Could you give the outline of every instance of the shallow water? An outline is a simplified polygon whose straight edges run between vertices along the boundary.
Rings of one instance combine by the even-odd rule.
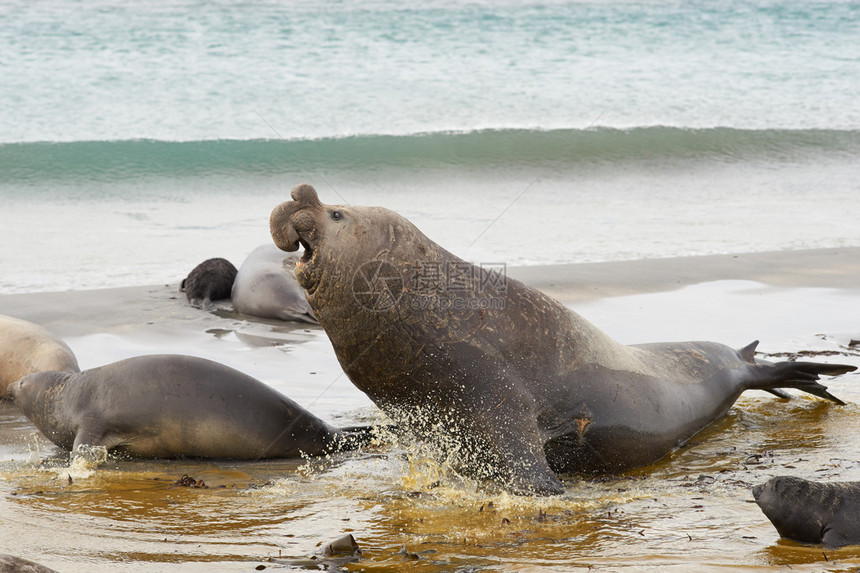
[[[383,443],[365,451],[326,459],[253,462],[108,460],[102,464],[68,463],[67,456],[41,438],[11,404],[0,404],[0,549],[66,571],[249,571],[260,565],[272,570],[320,567],[322,545],[351,532],[363,551],[358,562],[342,565],[345,570],[394,571],[408,566],[423,571],[564,571],[593,569],[634,571],[743,570],[855,571],[860,564],[860,549],[827,550],[783,541],[751,499],[750,487],[780,473],[824,480],[859,480],[860,376],[851,373],[827,383],[833,393],[849,402],[844,408],[802,395],[787,403],[756,391],[742,397],[729,415],[695,437],[693,441],[657,464],[620,476],[598,480],[566,478],[566,494],[548,499],[513,497],[460,476],[416,444]],[[860,365],[859,352],[846,346],[857,318],[839,312],[858,293],[817,289],[777,289],[740,281],[702,284],[671,292],[607,299],[577,306],[583,314],[625,342],[703,336],[733,343],[762,335],[768,353],[808,349],[820,354],[815,359]],[[200,332],[171,334],[136,328],[66,338],[86,368],[134,354],[171,351],[218,358],[266,381],[323,417],[342,424],[379,420],[372,407],[339,372],[332,352],[320,329],[247,321],[225,310],[206,316]],[[173,485],[184,473],[206,483],[206,489]],[[690,320],[693,306],[700,308],[702,321]],[[638,331],[625,328],[632,322],[651,325]],[[786,309],[806,308],[807,313],[786,314]]]
[[[824,550],[778,540],[774,530],[751,500],[750,487],[776,474],[791,473],[822,479],[860,479],[860,464],[841,440],[860,431],[857,405],[839,408],[803,398],[788,406],[766,398],[747,398],[725,419],[665,461],[621,477],[592,481],[568,480],[566,495],[550,499],[514,498],[447,475],[431,462],[410,463],[407,451],[388,449],[322,463],[110,462],[79,476],[68,468],[6,463],[2,509],[3,529],[17,540],[4,550],[34,557],[61,570],[125,571],[202,570],[240,571],[262,564],[272,568],[293,568],[319,551],[322,543],[351,532],[364,550],[359,562],[348,569],[397,570],[409,562],[424,571],[473,570],[563,570],[610,567],[632,571],[655,569],[688,570],[691,566],[742,567],[763,570],[788,563],[796,570],[847,570],[860,564],[858,549]],[[195,489],[170,485],[185,473],[204,481],[209,489]]]

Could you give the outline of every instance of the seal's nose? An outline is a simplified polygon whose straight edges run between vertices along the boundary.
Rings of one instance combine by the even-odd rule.
[[[752,488],[752,493],[755,500],[758,501],[759,498],[764,488],[764,484],[760,484],[755,486]]]
[[[288,201],[277,206],[272,212],[270,219],[270,232],[274,242],[277,247],[284,251],[293,252],[298,249],[300,237],[289,217],[297,210],[297,202]]]
[[[2,397],[15,403],[15,396],[19,393],[23,378],[18,380],[19,381],[14,382],[6,387],[5,392]]]
[[[314,187],[306,183],[295,185],[291,191],[291,198],[298,203],[302,204],[301,207],[314,206],[319,206],[322,204],[319,200],[318,195]]]
[[[270,232],[275,243],[280,249],[290,252],[296,251],[299,246],[300,237],[291,220],[292,216],[301,209],[323,207],[313,186],[304,183],[295,186],[291,191],[291,196],[293,200],[282,203],[273,210],[270,219]]]

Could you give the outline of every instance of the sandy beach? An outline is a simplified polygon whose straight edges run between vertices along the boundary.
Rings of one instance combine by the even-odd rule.
[[[567,481],[570,493],[557,500],[524,500],[488,491],[452,476],[416,450],[382,450],[300,469],[296,461],[263,464],[110,461],[96,469],[78,470],[59,461],[63,457],[10,404],[2,404],[0,459],[3,465],[0,549],[66,571],[241,571],[260,563],[288,569],[317,551],[319,544],[351,531],[365,550],[360,566],[392,571],[404,563],[397,551],[430,552],[415,560],[423,571],[443,571],[460,565],[510,572],[544,560],[540,570],[566,570],[602,566],[632,571],[688,569],[693,564],[710,563],[714,568],[819,570],[822,552],[782,541],[751,500],[748,487],[780,472],[825,479],[859,479],[860,377],[854,372],[827,385],[849,404],[841,409],[804,396],[786,404],[752,391],[740,400],[730,415],[696,438],[694,444],[645,469],[606,482]],[[776,357],[804,351],[815,359],[860,365],[860,350],[850,343],[860,338],[860,247],[568,265],[507,268],[507,274],[552,294],[624,343],[705,338],[739,346],[761,338],[760,350]],[[236,314],[226,300],[212,313],[191,308],[175,284],[83,291],[0,295],[0,312],[38,323],[64,338],[86,369],[140,354],[179,353],[211,358],[255,376],[335,424],[377,421],[376,409],[343,375],[322,329],[311,325],[254,319]],[[168,486],[185,472],[228,489],[189,492]],[[857,568],[860,551],[828,552],[830,561]],[[497,518],[476,511],[493,500]],[[554,518],[537,524],[538,507]],[[511,527],[500,531],[498,521],[504,517]],[[198,524],[183,531],[182,521]]]
[[[752,281],[773,287],[792,288],[860,289],[860,246],[838,249],[821,249],[653,259],[614,262],[507,267],[507,275],[548,293],[566,304],[605,298],[675,290],[691,285],[715,281],[736,280]],[[213,317],[189,308],[177,284],[29,294],[0,294],[0,313],[12,315],[43,325],[61,336],[78,336],[92,332],[152,327],[163,329],[169,326],[208,326]]]

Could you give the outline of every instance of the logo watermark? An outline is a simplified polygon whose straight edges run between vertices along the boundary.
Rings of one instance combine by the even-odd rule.
[[[353,276],[352,285],[353,296],[358,304],[368,310],[375,311],[385,311],[390,309],[398,303],[403,294],[404,288],[404,280],[397,267],[390,263],[382,261],[371,261],[362,265]]]
[[[353,294],[357,303],[364,308],[376,312],[388,311],[399,304],[404,295],[408,296],[408,307],[417,310],[500,310],[505,309],[507,286],[506,263],[489,263],[475,264],[464,262],[438,261],[422,261],[409,266],[402,272],[393,264],[383,261],[371,261],[362,265],[353,276],[352,283]]]

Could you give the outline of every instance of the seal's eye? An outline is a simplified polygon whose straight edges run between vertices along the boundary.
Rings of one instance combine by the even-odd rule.
[[[330,213],[331,218],[336,221],[341,220],[343,217],[342,211],[336,210]]]

